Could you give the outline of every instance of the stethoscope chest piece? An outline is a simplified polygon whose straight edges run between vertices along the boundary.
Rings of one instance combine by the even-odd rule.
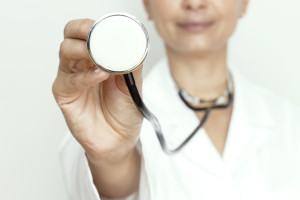
[[[95,65],[104,70],[105,71],[115,74],[125,74],[133,71],[138,68],[142,64],[148,53],[149,47],[149,39],[147,31],[143,24],[132,15],[125,13],[112,13],[101,18],[94,23],[89,32],[87,40],[87,46],[89,54]]]

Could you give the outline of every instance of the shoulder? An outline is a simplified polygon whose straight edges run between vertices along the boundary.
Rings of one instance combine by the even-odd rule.
[[[234,81],[236,82],[237,90],[238,94],[239,92],[238,98],[240,98],[242,107],[252,117],[254,121],[262,120],[266,123],[274,124],[277,128],[281,127],[287,131],[296,133],[300,134],[300,105],[292,101],[286,97],[268,88],[262,86],[247,78],[241,73],[235,70],[231,70],[233,71]]]

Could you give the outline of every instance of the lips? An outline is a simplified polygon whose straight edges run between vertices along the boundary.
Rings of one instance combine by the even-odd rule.
[[[213,25],[213,21],[203,21],[205,22],[197,21],[187,21],[179,23],[178,22],[178,26],[183,29],[187,31],[196,32],[198,32],[203,31],[207,29]]]

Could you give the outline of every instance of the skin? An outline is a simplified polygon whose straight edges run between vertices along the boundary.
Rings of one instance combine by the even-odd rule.
[[[103,71],[94,72],[96,68],[89,58],[86,46],[86,40],[89,30],[95,21],[88,19],[81,19],[68,22],[65,27],[63,43],[61,43],[59,55],[60,61],[57,76],[52,87],[53,94],[60,109],[72,134],[85,150],[95,185],[100,195],[113,198],[124,197],[131,194],[137,190],[139,185],[140,157],[136,149],[136,144],[138,140],[143,119],[141,115],[136,108],[130,96],[122,76],[111,75]],[[246,11],[248,0],[230,0],[226,1],[212,0],[144,0],[145,7],[150,19],[154,21],[157,29],[165,43],[170,66],[171,73],[178,86],[184,89],[192,95],[207,98],[219,96],[226,86],[226,79],[227,67],[226,63],[227,51],[227,42],[234,30],[238,20]],[[221,111],[213,111],[204,128],[215,145],[217,149],[222,155],[231,114],[231,109]],[[193,19],[208,20],[214,24],[203,31],[189,31],[177,25]],[[134,72],[137,85],[141,93],[142,83],[142,67]],[[195,113],[201,120],[201,114]],[[122,111],[126,110],[126,114]]]

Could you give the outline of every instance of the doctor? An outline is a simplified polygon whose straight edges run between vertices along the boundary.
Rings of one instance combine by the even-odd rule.
[[[234,30],[238,21],[246,12],[248,0],[144,0],[145,7],[150,19],[154,21],[157,29],[165,44],[167,58],[161,60],[143,81],[141,68],[134,72],[137,84],[146,104],[158,118],[161,124],[167,141],[170,146],[177,146],[195,127],[203,118],[203,112],[195,112],[182,103],[176,88],[180,88],[191,96],[206,100],[215,99],[223,94],[227,87],[229,71],[232,75],[234,100],[232,105],[226,109],[213,110],[204,126],[188,144],[178,154],[171,156],[167,155],[162,151],[151,125],[143,119],[132,101],[122,76],[114,76],[95,68],[88,55],[86,44],[88,32],[94,21],[88,19],[72,20],[66,26],[64,32],[65,37],[60,48],[60,62],[57,77],[53,84],[53,93],[69,127],[66,138],[61,147],[61,155],[68,194],[72,200],[122,199],[126,200],[137,199],[141,200],[222,199],[239,200],[254,199],[300,199],[300,107],[249,81],[235,70],[227,66],[227,51],[228,41]]]

